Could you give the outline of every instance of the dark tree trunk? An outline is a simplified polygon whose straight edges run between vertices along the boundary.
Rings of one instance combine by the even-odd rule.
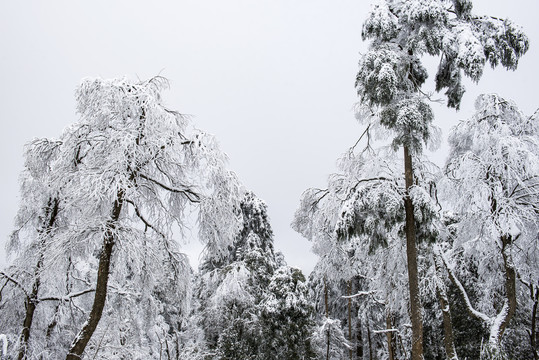
[[[537,312],[539,301],[539,288],[535,288],[535,294],[534,292],[534,288],[532,285],[530,291],[534,303],[532,308],[531,329],[529,333],[530,337],[530,341],[534,357],[535,360],[539,360],[539,356],[537,346],[537,335],[536,326]]]
[[[504,264],[505,276],[505,283],[506,301],[508,309],[504,317],[502,316],[497,334],[497,344],[500,345],[503,334],[508,324],[512,319],[516,311],[517,302],[516,297],[516,273],[510,252],[510,248],[513,240],[512,236],[508,235],[501,236],[502,248],[501,250]]]
[[[354,304],[354,311],[356,315],[356,359],[360,359],[363,360],[364,352],[363,334],[361,317],[360,319],[358,312],[359,312],[359,306],[357,300]],[[361,285],[359,276],[355,276],[355,282],[357,291],[361,290]]]
[[[324,293],[325,309],[326,319],[330,318],[329,317],[328,299],[328,295],[327,282],[325,276],[324,278]],[[327,339],[326,360],[329,360],[330,350],[330,331],[328,327],[327,334]]]
[[[84,323],[83,327],[75,338],[67,355],[65,360],[75,360],[80,359],[100,320],[105,305],[112,252],[116,239],[114,232],[118,220],[120,216],[124,198],[124,193],[120,190],[117,195],[117,199],[114,203],[110,219],[108,222],[108,227],[104,235],[102,249],[100,255],[98,268],[96,288],[93,305],[87,321]]]
[[[356,338],[357,342],[356,347],[356,359],[363,359],[363,355],[364,351],[363,350],[363,338],[361,322],[358,318],[358,320],[356,326]]]
[[[367,334],[369,349],[369,360],[373,360],[373,355],[372,342],[371,338],[370,325],[367,320]]]
[[[451,314],[449,302],[445,289],[445,285],[441,281],[441,275],[443,271],[441,261],[438,257],[440,255],[435,251],[435,255],[434,260],[437,279],[440,283],[436,282],[436,291],[437,295],[440,305],[442,313],[444,333],[444,345],[447,359],[452,360],[459,360],[457,355],[454,343],[454,339]]]
[[[392,318],[390,310],[388,308],[386,316],[386,329],[388,330],[386,333],[387,342],[388,350],[388,360],[395,360],[395,353],[396,349],[395,342],[395,337],[393,332],[389,330],[393,327],[392,323]]]
[[[411,314],[412,332],[412,360],[423,360],[423,344],[422,307],[419,294],[419,286],[417,260],[416,234],[413,204],[409,195],[409,190],[413,183],[413,175],[412,158],[407,146],[405,144],[404,149],[405,183],[406,187],[406,195],[404,200],[406,220],[405,230],[406,236],[406,248],[408,269],[409,289]]]
[[[38,295],[41,282],[40,273],[44,260],[44,256],[43,252],[46,244],[47,237],[55,223],[59,210],[59,200],[57,199],[50,199],[46,210],[47,222],[39,232],[42,237],[40,244],[38,259],[34,273],[34,281],[31,293],[25,298],[25,307],[26,311],[23,323],[23,328],[21,333],[18,360],[27,359],[27,348],[32,324],[35,311],[38,301]]]
[[[352,360],[353,355],[353,351],[352,342],[353,344],[352,335],[352,315],[351,317],[352,309],[352,301],[351,297],[352,293],[352,279],[350,279],[348,283],[348,297],[349,295],[348,302],[348,319],[349,343],[350,341],[349,356],[350,360]]]

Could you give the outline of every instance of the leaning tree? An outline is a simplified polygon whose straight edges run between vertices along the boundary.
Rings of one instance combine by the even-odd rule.
[[[119,349],[154,341],[158,352],[163,341],[149,334],[158,332],[146,322],[129,313],[129,308],[122,309],[126,317],[123,322],[125,336],[112,337],[101,328],[99,341],[90,342],[103,316],[114,317],[117,312],[107,308],[107,298],[123,297],[125,301],[121,300],[109,302],[108,306],[147,306],[146,310],[155,311],[146,320],[152,319],[160,325],[162,334],[173,332],[175,325],[170,315],[161,313],[168,308],[166,297],[174,296],[181,302],[189,285],[190,269],[183,254],[179,251],[178,234],[189,227],[193,217],[191,209],[197,212],[200,239],[210,248],[225,251],[240,227],[239,204],[241,187],[235,175],[226,168],[226,157],[219,149],[214,137],[193,128],[188,118],[167,108],[162,102],[161,91],[168,85],[165,79],[158,77],[139,83],[124,79],[84,79],[76,92],[79,121],[67,128],[55,144],[54,158],[46,168],[29,170],[43,172],[43,176],[34,175],[35,181],[45,180],[47,192],[39,193],[40,186],[35,186],[35,191],[23,192],[22,204],[33,204],[33,198],[46,198],[52,200],[35,202],[36,211],[24,211],[19,218],[20,228],[31,227],[37,229],[27,233],[40,235],[25,241],[39,250],[34,264],[17,264],[21,267],[31,266],[34,274],[29,286],[34,289],[39,276],[45,274],[43,263],[47,263],[47,271],[55,269],[55,265],[69,261],[78,272],[74,292],[81,292],[83,286],[89,287],[88,292],[78,297],[77,307],[84,315],[79,317],[79,329],[68,350],[67,359],[80,359],[89,343],[100,357],[120,356]],[[53,217],[56,202],[63,223],[58,231],[52,233],[46,224]],[[139,342],[125,328],[134,328],[144,339]],[[34,298],[33,304],[38,305],[41,297],[26,289],[25,294]],[[47,297],[66,301],[65,294]],[[48,296],[52,287],[47,290],[43,281],[40,286]],[[105,350],[98,349],[105,344],[111,345]],[[56,274],[56,280],[66,275]],[[39,221],[32,220],[41,213]],[[118,322],[108,322],[120,326]]]

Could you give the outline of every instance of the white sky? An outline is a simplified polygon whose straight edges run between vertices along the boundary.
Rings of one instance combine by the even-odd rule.
[[[217,136],[223,149],[230,157],[230,165],[247,187],[267,202],[274,231],[276,247],[283,252],[288,263],[309,272],[316,261],[308,242],[289,228],[302,191],[310,187],[324,187],[328,175],[336,170],[335,161],[362,133],[363,127],[355,121],[352,107],[357,100],[354,85],[360,53],[366,51],[366,44],[361,41],[361,26],[371,5],[369,0],[269,0],[95,1],[73,1],[3,1],[0,8],[0,103],[2,127],[0,154],[3,164],[0,179],[0,268],[6,265],[4,243],[12,229],[18,202],[18,176],[22,168],[23,145],[35,137],[56,137],[70,123],[76,120],[74,90],[82,78],[86,76],[147,78],[160,73],[171,81],[171,89],[164,94],[168,107],[193,116],[198,127]],[[452,124],[471,115],[475,97],[482,92],[496,92],[515,101],[528,114],[539,106],[537,95],[539,52],[535,47],[539,40],[537,17],[539,2],[535,0],[474,0],[475,13],[509,18],[522,26],[530,38],[531,48],[516,72],[487,69],[479,86],[468,83],[461,112],[436,108],[437,124],[442,126],[445,135]],[[199,247],[193,244],[185,248],[195,264]],[[443,147],[434,156],[442,163],[447,148]]]

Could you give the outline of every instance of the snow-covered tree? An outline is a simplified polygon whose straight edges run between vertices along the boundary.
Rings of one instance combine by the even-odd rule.
[[[247,192],[242,199],[240,206],[243,224],[233,243],[226,251],[216,252],[207,248],[200,266],[200,272],[195,289],[195,301],[198,305],[194,311],[193,318],[198,320],[199,325],[204,331],[206,345],[214,359],[262,359],[299,358],[310,355],[309,335],[311,317],[310,300],[306,293],[307,288],[301,271],[286,266],[282,254],[274,250],[273,241],[273,234],[269,221],[266,204],[251,192]],[[287,339],[294,339],[292,344]]]
[[[387,331],[396,331],[396,320],[408,318],[406,268],[404,243],[405,231],[405,208],[404,199],[405,185],[401,177],[402,165],[391,149],[375,151],[368,147],[357,155],[352,147],[339,162],[341,173],[330,176],[327,189],[309,189],[303,195],[300,207],[296,213],[293,227],[313,242],[313,250],[321,256],[317,269],[330,281],[349,280],[355,277],[361,278],[361,288],[351,296],[359,301],[360,313],[377,313],[378,333],[386,335]],[[424,243],[436,239],[437,231],[434,222],[437,215],[437,207],[429,192],[435,168],[422,161],[423,168],[416,168],[417,184],[411,190],[411,197],[415,208],[414,219],[417,224],[421,224],[419,237]],[[408,332],[403,321],[397,335],[408,341]],[[395,338],[388,336],[389,354],[395,347]]]
[[[263,360],[286,359],[314,359],[311,341],[311,336],[314,329],[312,300],[310,298],[306,279],[300,270],[283,264],[275,271],[270,280],[267,294],[261,304],[262,334],[264,340],[261,344],[260,353],[257,359]]]
[[[528,50],[528,40],[521,30],[510,21],[486,16],[475,16],[472,12],[472,0],[382,0],[375,4],[363,26],[362,39],[371,39],[371,48],[361,58],[356,79],[356,86],[361,103],[373,113],[379,123],[394,133],[392,142],[395,149],[402,147],[404,151],[405,184],[406,243],[407,263],[413,337],[412,342],[412,360],[419,360],[423,358],[422,308],[420,299],[417,261],[416,230],[413,216],[414,212],[410,191],[415,182],[414,175],[413,157],[422,152],[422,144],[433,137],[431,126],[434,117],[429,102],[429,97],[421,89],[429,74],[421,62],[421,55],[439,56],[440,64],[435,77],[437,91],[445,90],[448,106],[458,109],[464,90],[462,83],[462,74],[478,82],[488,61],[493,68],[499,64],[508,69],[516,69],[519,58]]]
[[[460,122],[452,131],[450,138],[451,149],[446,168],[447,183],[449,187],[448,196],[460,218],[455,238],[451,248],[447,249],[444,260],[450,278],[464,300],[468,311],[472,316],[482,321],[489,330],[488,351],[494,356],[500,356],[502,337],[517,309],[518,277],[525,284],[533,284],[537,282],[539,245],[538,239],[539,207],[539,129],[536,116],[526,116],[513,103],[494,94],[482,95],[476,100],[476,114],[468,120]],[[456,273],[458,255],[472,260],[478,265],[478,280],[482,285],[483,295],[476,304],[472,304]],[[480,262],[487,257],[490,262]]]
[[[80,329],[68,349],[62,349],[69,359],[80,359],[88,345],[99,358],[120,357],[155,356],[164,334],[174,332],[176,318],[182,312],[188,293],[190,269],[173,236],[174,227],[185,228],[190,206],[198,212],[199,236],[208,246],[218,249],[228,247],[239,228],[239,185],[235,175],[226,169],[226,158],[219,150],[213,137],[191,127],[187,118],[163,106],[160,93],[168,85],[163,78],[157,77],[147,81],[85,79],[77,90],[77,109],[81,117],[79,121],[67,128],[57,142],[48,141],[56,146],[53,160],[43,169],[35,170],[27,165],[27,172],[37,172],[32,178],[25,176],[22,182],[43,182],[30,191],[23,191],[23,208],[19,214],[21,230],[22,243],[39,250],[48,265],[49,281],[43,296],[69,302],[79,310],[73,320]],[[62,227],[49,237],[53,240],[46,243],[30,235],[44,231],[38,215],[45,212],[48,198],[54,204],[57,197],[63,219]],[[86,294],[71,302],[70,296],[90,288],[93,298]],[[55,283],[69,287],[70,293],[56,291]],[[46,152],[34,149],[43,159],[50,155]],[[15,262],[22,273],[28,264]],[[42,267],[37,260],[29,264],[35,269]],[[35,155],[32,160],[39,164],[40,157]],[[39,186],[46,188],[47,192],[39,193]],[[177,302],[172,310],[171,298]],[[42,345],[36,342],[34,352]],[[46,284],[41,278],[41,289]],[[56,352],[52,357],[62,356]]]

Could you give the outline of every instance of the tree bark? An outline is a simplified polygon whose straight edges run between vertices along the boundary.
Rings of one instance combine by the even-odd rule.
[[[406,247],[408,271],[412,332],[412,360],[423,360],[423,342],[422,309],[419,293],[419,287],[417,259],[416,233],[413,204],[409,194],[409,190],[413,185],[413,176],[412,157],[406,144],[404,147],[404,157],[405,177],[406,195],[404,199],[406,221],[405,229],[406,237]]]
[[[536,326],[537,312],[539,301],[539,288],[536,288],[534,293],[533,285],[530,290],[532,298],[534,302],[532,309],[531,327],[531,331],[529,333],[530,337],[530,341],[534,357],[535,360],[539,360],[539,355],[537,349],[537,337]]]
[[[367,333],[369,349],[369,360],[373,360],[373,355],[372,342],[371,338],[370,325],[368,321],[367,322]]]
[[[80,359],[99,322],[105,305],[112,252],[116,239],[114,232],[118,220],[120,215],[124,199],[124,193],[121,189],[117,194],[117,198],[114,203],[110,219],[104,235],[102,249],[100,254],[97,277],[97,281],[93,305],[87,321],[84,323],[83,327],[75,338],[67,355],[65,360],[76,360]]]
[[[363,359],[363,352],[364,354],[363,347],[363,336],[362,331],[361,320],[359,319],[357,320],[356,329],[356,338],[357,342],[356,347],[356,359]]]
[[[504,331],[516,312],[517,301],[516,298],[516,273],[510,252],[510,248],[513,240],[512,236],[508,235],[503,235],[500,239],[502,243],[502,247],[501,251],[504,265],[505,275],[505,292],[506,297],[502,309],[496,317],[490,332],[490,336],[489,341],[491,346],[495,346],[496,349],[499,349]]]
[[[363,360],[364,356],[364,345],[363,338],[362,323],[361,319],[358,314],[359,306],[357,302],[355,302],[354,311],[356,315],[356,359],[360,359]],[[361,285],[359,276],[355,276],[356,289],[359,291]]]
[[[438,249],[435,248],[434,258],[436,274],[436,291],[442,313],[444,333],[444,345],[447,359],[452,360],[458,360],[458,356],[455,348],[451,314],[448,297],[445,288],[445,286],[442,282],[441,275],[443,270],[441,261],[438,257]]]
[[[352,338],[352,318],[351,314],[352,310],[352,297],[351,299],[352,291],[352,279],[350,279],[348,283],[348,321],[349,339],[350,345],[349,352],[349,356],[350,360],[352,360],[353,355],[353,351],[352,344],[353,343]]]
[[[330,318],[329,317],[328,301],[328,297],[327,282],[325,276],[324,278],[324,293],[325,309],[326,319]],[[326,360],[329,360],[330,350],[330,331],[328,327],[327,333],[327,337]]]
[[[395,360],[395,351],[396,347],[395,346],[394,335],[392,331],[387,331],[386,334],[388,349],[388,360]],[[386,329],[388,330],[392,329],[392,321],[391,312],[388,307],[386,315]]]
[[[40,274],[44,259],[44,255],[43,253],[46,243],[47,236],[50,232],[56,220],[59,210],[59,201],[56,197],[55,199],[49,199],[46,214],[48,219],[43,229],[39,231],[40,236],[42,236],[40,243],[38,259],[34,273],[34,281],[31,293],[25,298],[25,307],[26,311],[23,323],[23,327],[20,338],[20,345],[19,349],[18,360],[27,359],[27,347],[30,336],[30,332],[36,307],[38,302],[38,295],[41,282]]]

